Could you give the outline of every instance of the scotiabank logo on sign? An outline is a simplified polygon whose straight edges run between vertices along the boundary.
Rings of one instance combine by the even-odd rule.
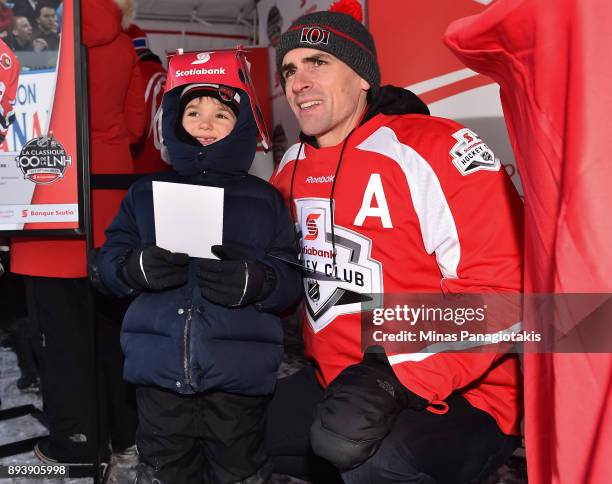
[[[361,312],[362,302],[371,301],[374,294],[383,293],[382,274],[382,265],[371,257],[372,240],[360,234],[336,224],[334,226],[335,253],[332,241],[330,204],[329,199],[310,198],[295,200],[299,223],[301,238],[303,242],[301,252],[304,264],[310,273],[306,272],[304,276],[304,284],[306,295],[306,305],[308,320],[314,332],[318,332],[334,321],[337,316]]]
[[[316,214],[312,213],[314,214],[309,214],[306,221],[306,225],[307,233],[303,239],[309,241],[314,240],[318,237],[319,231],[317,225],[317,220],[322,214]]]
[[[17,165],[21,170],[25,178],[35,183],[44,185],[51,184],[63,178],[67,168],[72,165],[72,158],[67,153],[61,144],[53,137],[44,136],[30,140],[22,149],[19,155],[16,159]]]
[[[203,64],[209,61],[211,57],[209,53],[205,52],[201,53],[197,53],[196,60],[190,63],[193,65]]]

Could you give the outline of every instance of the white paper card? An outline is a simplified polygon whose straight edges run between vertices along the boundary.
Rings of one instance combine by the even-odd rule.
[[[224,192],[223,188],[154,181],[153,186],[154,217],[155,223],[156,245],[173,252],[188,253],[191,257],[212,258],[218,258],[211,253],[211,247],[222,243],[223,221],[223,196]]]

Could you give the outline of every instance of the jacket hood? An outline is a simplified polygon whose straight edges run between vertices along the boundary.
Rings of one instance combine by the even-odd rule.
[[[122,13],[118,6],[111,0],[85,0],[82,4],[81,12],[82,18],[82,35],[83,43],[88,47],[95,47],[108,44],[114,40],[122,31],[121,23],[122,17]]]
[[[365,115],[361,123],[362,125],[377,114],[393,115],[414,114],[430,115],[430,112],[427,106],[419,97],[409,90],[399,87],[388,85],[382,87],[374,100],[369,104]]]
[[[256,152],[258,136],[258,129],[251,108],[249,97],[243,90],[238,89],[240,96],[240,108],[235,126],[228,136],[208,146],[200,146],[184,142],[177,137],[177,128],[180,122],[180,94],[185,86],[180,86],[165,94],[162,103],[162,128],[163,142],[167,149],[171,164],[178,173],[184,176],[191,176],[206,171],[236,175],[246,175],[251,166]]]
[[[113,0],[116,5],[118,6],[122,13],[121,23],[123,30],[127,30],[130,26],[135,16],[136,11],[136,7],[135,0]]]
[[[378,114],[390,115],[417,114],[429,115],[430,112],[427,106],[417,95],[406,89],[389,85],[381,87],[376,97],[369,103],[365,114],[360,122],[360,126]],[[305,135],[300,132],[300,140],[315,147],[319,146],[314,137]]]

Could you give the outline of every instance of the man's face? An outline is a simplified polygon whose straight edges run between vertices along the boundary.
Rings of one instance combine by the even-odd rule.
[[[49,7],[44,7],[40,9],[40,14],[37,21],[41,29],[46,31],[57,32],[58,28],[58,20],[54,9]]]
[[[32,40],[32,27],[29,21],[26,17],[16,17],[14,22],[13,35],[18,38],[22,40],[28,41]]]
[[[185,130],[199,142],[205,146],[209,145],[224,138],[229,135],[236,123],[236,117],[231,109],[216,99],[208,96],[203,96],[192,99],[186,106],[182,118],[182,125]]]
[[[280,74],[285,80],[287,100],[297,119],[303,133],[315,137],[321,147],[333,146],[341,142],[357,124],[367,104],[366,99],[369,84],[347,65],[334,56],[319,50],[307,48],[299,48],[289,51],[284,57]]]

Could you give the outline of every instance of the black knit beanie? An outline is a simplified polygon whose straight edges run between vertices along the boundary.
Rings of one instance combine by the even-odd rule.
[[[231,109],[235,116],[238,117],[240,98],[240,96],[235,89],[229,86],[213,84],[203,84],[193,84],[189,85],[181,92],[180,99],[179,111],[182,115],[186,107],[190,101],[198,97],[208,96],[214,98]]]
[[[298,48],[312,48],[330,53],[345,63],[371,85],[371,96],[376,96],[380,87],[380,71],[377,59],[374,41],[370,33],[363,24],[350,14],[337,11],[320,11],[304,15],[295,20],[286,32],[281,35],[276,52],[276,65],[279,72],[285,55],[291,50]],[[285,80],[280,76],[281,87],[285,90]],[[349,0],[336,3],[350,3]]]

